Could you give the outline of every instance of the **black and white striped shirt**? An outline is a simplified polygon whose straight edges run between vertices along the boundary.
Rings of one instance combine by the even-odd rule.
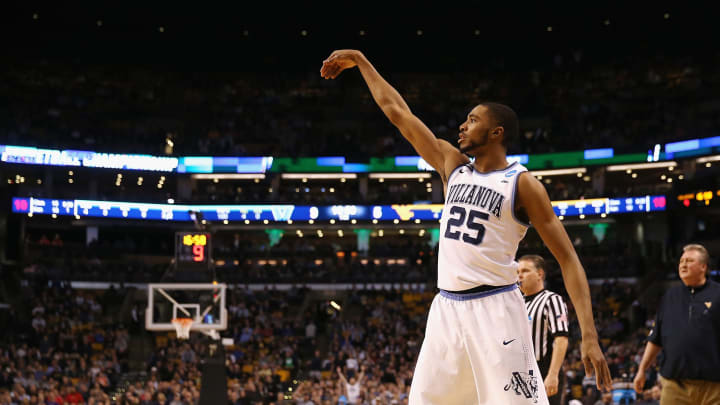
[[[568,336],[568,315],[566,304],[561,296],[553,292],[546,290],[542,290],[534,295],[525,296],[526,307],[531,325],[533,343],[535,352],[535,356],[542,374],[545,377],[549,368],[552,357],[553,348],[552,339],[558,336]]]

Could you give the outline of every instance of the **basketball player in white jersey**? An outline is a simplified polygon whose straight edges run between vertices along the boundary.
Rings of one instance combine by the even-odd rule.
[[[465,122],[459,128],[458,149],[445,140],[438,139],[419,118],[415,116],[399,93],[385,81],[361,52],[354,50],[337,50],[322,63],[321,77],[334,80],[343,70],[357,66],[376,103],[425,161],[435,168],[444,183],[445,203],[441,218],[438,266],[438,294],[431,305],[424,339],[413,376],[409,401],[410,405],[429,404],[547,404],[548,400],[533,352],[530,329],[523,298],[517,287],[517,264],[515,257],[519,243],[531,222],[560,265],[567,290],[576,310],[582,335],[581,351],[586,373],[595,373],[598,389],[611,390],[611,376],[599,344],[592,313],[589,289],[584,270],[562,224],[554,213],[544,186],[520,164],[508,162],[506,158],[507,145],[518,132],[517,116],[510,107],[494,103],[479,104],[470,111]]]

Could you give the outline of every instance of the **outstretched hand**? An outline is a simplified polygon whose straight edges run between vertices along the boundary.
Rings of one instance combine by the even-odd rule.
[[[585,370],[585,374],[588,376],[595,374],[597,388],[602,391],[609,392],[612,390],[612,379],[607,362],[600,347],[597,339],[583,339],[581,346],[581,355]]]
[[[357,64],[358,58],[363,55],[357,50],[335,50],[328,58],[324,60],[320,72],[322,78],[329,79],[335,79],[342,71],[356,66]]]

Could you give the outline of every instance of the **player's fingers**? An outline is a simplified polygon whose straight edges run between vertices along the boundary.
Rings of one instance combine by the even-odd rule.
[[[594,371],[597,383],[598,382],[602,382],[602,380],[605,376],[603,374],[603,367],[604,363],[601,359],[595,358],[594,357],[590,359],[592,364],[592,367]]]
[[[321,73],[323,77],[328,78],[332,78],[332,75],[336,65],[335,63],[327,62],[329,63],[324,63],[321,69]]]
[[[334,53],[326,60],[329,62],[339,63],[340,62],[348,59],[347,55],[340,52],[336,52],[338,53]]]
[[[335,61],[338,57],[338,51],[334,51],[326,60],[326,62],[331,62]]]
[[[582,360],[584,367],[586,376],[592,376],[594,372],[593,366],[591,361],[588,357],[584,357]]]
[[[608,365],[606,361],[603,360],[602,365],[604,371],[603,373],[605,376],[605,380],[608,387],[609,388],[613,388],[611,387],[612,383],[612,376]]]
[[[608,391],[611,389],[612,382],[610,373],[609,368],[604,358],[595,361],[594,365],[596,377],[596,384],[600,390],[601,389]]]
[[[607,364],[604,364],[605,385],[608,392],[612,391],[612,376],[610,372],[609,368]]]
[[[325,77],[327,79],[331,79],[332,77],[332,67],[330,66],[326,66],[323,72],[323,77]]]
[[[323,72],[323,77],[325,77],[327,79],[331,79],[333,74],[333,70],[332,66],[326,66]]]
[[[329,74],[332,79],[336,78],[339,74],[341,72],[341,68],[337,65],[335,65],[329,70]]]

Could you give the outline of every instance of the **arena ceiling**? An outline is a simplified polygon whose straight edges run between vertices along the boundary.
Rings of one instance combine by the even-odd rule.
[[[214,6],[160,2],[134,6],[121,3],[96,2],[90,5],[38,4],[27,2],[10,6],[0,17],[6,58],[43,57],[66,57],[136,63],[165,63],[178,67],[222,65],[235,69],[307,69],[316,66],[333,48],[356,48],[400,69],[423,70],[474,67],[495,55],[501,55],[513,62],[530,64],[559,52],[581,49],[588,55],[600,57],[621,53],[630,54],[654,50],[665,52],[713,52],[712,44],[719,35],[716,13],[673,4],[670,8],[657,4],[631,9],[624,5],[595,7],[540,4],[535,5],[477,2],[453,3],[390,2],[380,3],[345,2],[334,4],[311,2],[265,2],[260,5],[242,2]]]

